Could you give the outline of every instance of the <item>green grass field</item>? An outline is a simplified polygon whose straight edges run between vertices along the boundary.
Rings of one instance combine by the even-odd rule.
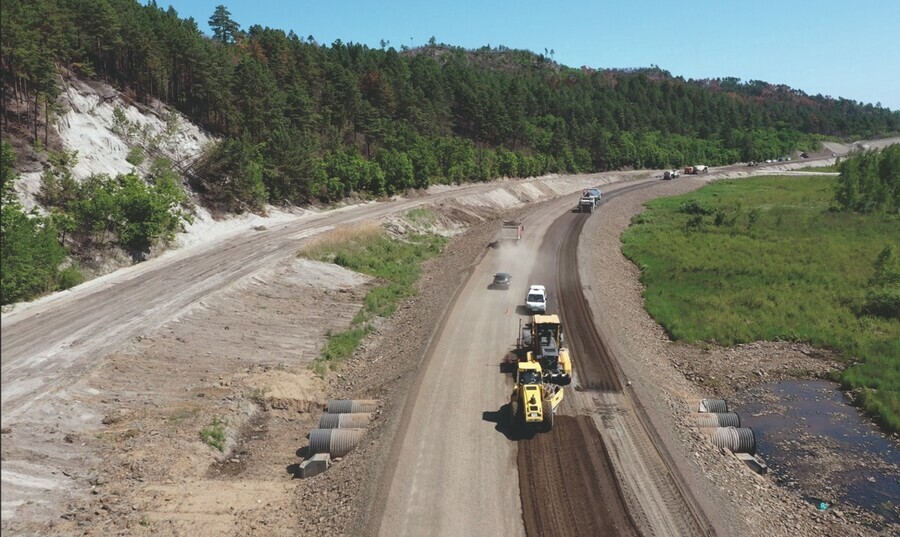
[[[637,216],[622,237],[624,254],[641,268],[647,309],[674,339],[693,343],[714,342],[725,346],[760,340],[785,340],[806,342],[838,351],[847,364],[838,381],[856,393],[859,403],[889,431],[900,432],[900,319],[864,314],[869,281],[875,272],[875,261],[888,244],[900,253],[900,215],[842,213],[830,211],[836,179],[821,177],[772,177],[718,182],[690,194],[651,202],[644,213]]]
[[[420,275],[422,262],[441,253],[447,239],[431,234],[409,235],[403,240],[391,238],[380,226],[371,223],[353,227],[339,227],[325,235],[305,248],[299,255],[312,259],[336,264],[354,271],[375,277],[378,284],[367,293],[362,310],[355,316],[349,329],[329,335],[328,341],[320,356],[313,364],[313,369],[320,374],[334,368],[355,351],[361,341],[372,329],[370,321],[374,316],[389,317],[395,310],[400,301],[415,294],[414,285]]]
[[[833,165],[827,166],[810,166],[797,169],[794,171],[824,172],[838,172],[837,167]]]

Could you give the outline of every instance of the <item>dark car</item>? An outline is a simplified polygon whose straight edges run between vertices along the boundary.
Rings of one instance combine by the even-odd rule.
[[[493,281],[490,288],[497,289],[504,289],[508,290],[510,286],[511,276],[509,273],[499,272],[494,275]]]

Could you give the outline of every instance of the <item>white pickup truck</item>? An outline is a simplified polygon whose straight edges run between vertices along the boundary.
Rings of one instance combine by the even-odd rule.
[[[525,305],[529,313],[546,313],[547,299],[546,290],[545,286],[541,285],[532,284],[529,288],[528,292],[526,296]]]

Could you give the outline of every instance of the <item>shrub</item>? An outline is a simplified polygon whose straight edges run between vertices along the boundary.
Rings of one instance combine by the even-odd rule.
[[[203,428],[200,433],[201,440],[202,440],[208,445],[217,449],[222,452],[224,452],[226,438],[225,421],[216,417],[208,426]]]

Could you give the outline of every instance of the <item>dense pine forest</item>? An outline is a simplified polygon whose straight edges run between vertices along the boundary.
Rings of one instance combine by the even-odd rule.
[[[63,75],[107,81],[137,103],[159,98],[223,139],[189,169],[193,186],[210,203],[229,211],[260,207],[264,203],[302,203],[337,200],[354,192],[375,197],[436,183],[482,181],[501,176],[522,177],[552,173],[583,172],[630,168],[659,168],[700,162],[711,165],[779,157],[796,150],[814,148],[822,138],[870,138],[900,131],[900,112],[877,106],[805,93],[785,86],[736,79],[684,80],[656,67],[641,69],[576,69],[557,64],[546,55],[500,47],[471,50],[431,42],[419,47],[394,49],[388,42],[378,49],[352,43],[318,44],[314,38],[255,25],[245,29],[220,5],[206,22],[180,18],[175,10],[131,0],[2,0],[3,129],[40,143],[57,112]]]

